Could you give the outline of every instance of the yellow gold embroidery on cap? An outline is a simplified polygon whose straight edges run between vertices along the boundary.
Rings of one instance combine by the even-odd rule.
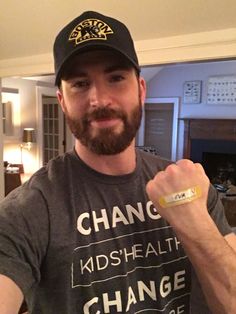
[[[86,19],[76,26],[72,31],[69,37],[69,41],[75,41],[76,45],[89,40],[107,40],[107,35],[113,33],[111,27],[102,21],[97,19]]]

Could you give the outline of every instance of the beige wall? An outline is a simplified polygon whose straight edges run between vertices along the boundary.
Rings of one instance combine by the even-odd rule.
[[[14,134],[11,136],[3,136],[3,159],[11,163],[21,163],[21,151],[20,147],[22,135],[23,128],[27,127],[31,127],[37,129],[37,123],[36,100],[36,81],[31,81],[22,79],[10,78],[3,78],[2,81],[2,88],[13,88],[19,90],[19,110],[13,105],[14,125]],[[22,154],[25,171],[27,173],[31,173],[35,171],[39,168],[38,161],[38,146],[36,142],[30,151],[23,149]]]
[[[3,165],[3,161],[1,157],[0,158],[0,201],[4,196],[4,178]],[[2,132],[0,132],[0,156],[3,156],[3,142],[2,138],[3,138]],[[2,106],[1,106],[0,107],[0,127],[2,130]],[[1,105],[1,94],[0,92],[0,105]],[[1,78],[0,80],[0,90],[1,88]]]

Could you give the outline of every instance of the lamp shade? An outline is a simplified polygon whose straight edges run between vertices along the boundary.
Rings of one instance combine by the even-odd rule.
[[[24,143],[34,143],[35,141],[35,129],[33,128],[24,128],[23,131],[23,137],[22,139]]]

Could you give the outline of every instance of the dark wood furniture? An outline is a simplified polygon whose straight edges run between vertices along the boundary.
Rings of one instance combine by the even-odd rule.
[[[5,196],[11,192],[12,190],[21,185],[21,180],[20,173],[9,173],[5,172],[4,177],[5,175]]]

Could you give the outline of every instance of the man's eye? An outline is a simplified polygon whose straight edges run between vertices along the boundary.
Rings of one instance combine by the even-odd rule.
[[[113,82],[118,82],[124,80],[124,76],[122,75],[117,75],[119,74],[115,75],[112,75],[111,80]]]
[[[84,88],[88,86],[89,86],[89,82],[86,80],[81,80],[83,81],[78,81],[74,82],[73,86],[79,88]]]

